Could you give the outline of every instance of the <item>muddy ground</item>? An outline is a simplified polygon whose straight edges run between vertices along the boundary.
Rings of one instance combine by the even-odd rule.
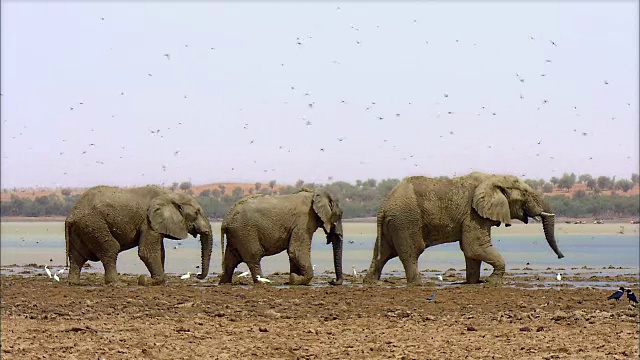
[[[2,342],[1,359],[339,359],[638,359],[638,309],[625,300],[618,302],[605,300],[612,291],[608,289],[570,286],[530,289],[537,276],[521,278],[519,284],[496,286],[486,284],[472,285],[426,282],[419,286],[406,287],[402,278],[391,279],[372,286],[346,284],[338,287],[324,286],[330,275],[316,276],[312,286],[285,287],[277,286],[286,280],[286,274],[269,276],[274,284],[248,287],[246,279],[236,279],[236,285],[217,286],[217,277],[212,275],[205,280],[171,278],[165,286],[139,287],[135,276],[122,276],[126,285],[119,287],[102,286],[102,274],[83,273],[82,285],[70,286],[63,279],[58,283],[39,273],[34,276],[2,275]],[[636,277],[626,276],[611,281],[632,281],[634,293],[638,294]],[[437,290],[435,298],[431,303],[426,299]]]

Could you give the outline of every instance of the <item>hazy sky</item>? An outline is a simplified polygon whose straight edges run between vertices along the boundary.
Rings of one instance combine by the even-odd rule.
[[[454,176],[475,170],[546,179],[569,172],[629,178],[639,168],[638,63],[638,2],[409,2],[273,2],[269,3],[193,2],[33,2],[3,1],[1,24],[2,187],[41,186],[143,185],[191,180],[195,184],[226,181],[294,183],[298,178],[310,182],[365,179],[400,178],[411,175]]]

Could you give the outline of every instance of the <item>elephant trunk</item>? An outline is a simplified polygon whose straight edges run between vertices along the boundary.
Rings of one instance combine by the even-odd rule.
[[[343,243],[343,239],[341,234],[331,234],[332,239],[331,239],[333,251],[333,256],[334,264],[336,279],[335,284],[341,284],[343,280],[342,265],[342,257]]]
[[[208,275],[209,271],[210,260],[212,251],[212,242],[213,238],[210,224],[207,219],[207,227],[200,232],[199,233],[201,245],[201,273],[196,277],[199,279],[204,279]]]
[[[560,260],[564,256],[558,247],[555,237],[554,233],[555,219],[555,214],[544,212],[543,211],[540,215],[542,219],[543,228],[546,239],[549,245],[556,254]]]

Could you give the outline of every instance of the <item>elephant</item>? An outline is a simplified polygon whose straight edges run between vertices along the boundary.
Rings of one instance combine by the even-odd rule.
[[[186,194],[178,193],[155,186],[149,186],[127,189],[108,186],[97,186],[89,189],[76,201],[65,221],[66,260],[69,271],[68,280],[73,283],[79,281],[81,268],[88,261],[101,261],[104,267],[106,284],[119,284],[116,262],[119,253],[137,246],[139,256],[151,274],[151,285],[158,285],[165,282],[164,269],[165,254],[164,238],[177,240],[184,239],[190,234],[194,237],[200,235],[201,249],[201,273],[196,276],[202,280],[208,275],[212,244],[212,232],[210,223],[203,213],[202,209],[193,197]],[[140,280],[144,279],[146,284],[146,277],[141,276]]]
[[[303,188],[290,195],[268,195],[261,194],[249,195],[239,200],[229,209],[221,224],[222,273],[219,284],[231,284],[233,272],[239,263],[245,262],[249,268],[254,284],[258,284],[258,276],[263,277],[260,262],[262,257],[274,255],[287,250],[290,266],[289,285],[308,285],[313,277],[310,253],[312,236],[320,226],[327,236],[327,244],[332,244],[336,279],[329,282],[333,285],[339,285],[343,283],[342,264],[342,246],[343,242],[342,213],[338,200],[321,187],[314,190]],[[225,234],[228,239],[225,250]]]
[[[491,244],[491,227],[504,223],[506,227],[511,226],[511,219],[517,219],[527,224],[529,218],[541,219],[546,240],[559,259],[564,257],[558,247],[554,234],[555,216],[547,202],[529,186],[515,176],[474,172],[467,175],[445,180],[441,180],[420,176],[407,177],[395,186],[382,203],[377,215],[377,235],[371,263],[363,282],[372,283],[380,279],[382,269],[388,260],[398,256],[405,270],[407,282],[411,284],[420,283],[420,277],[417,266],[418,257],[428,247],[444,243],[459,242],[466,261],[466,284],[480,283],[481,262],[486,262],[494,268],[488,282],[500,282],[505,272],[505,261]]]

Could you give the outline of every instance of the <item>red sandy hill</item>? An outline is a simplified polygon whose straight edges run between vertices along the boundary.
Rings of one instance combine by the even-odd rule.
[[[25,189],[5,190],[0,195],[0,201],[9,201],[12,194],[22,198],[33,199],[40,196],[46,196],[53,194],[62,197],[62,188],[23,188]],[[243,191],[243,194],[249,194],[251,188],[255,191],[255,183],[211,183],[213,184],[197,185],[192,187],[193,194],[197,195],[206,190],[220,190],[220,186],[225,186],[225,194],[231,194],[236,187],[240,187]],[[551,196],[558,195],[571,196],[577,191],[582,190],[591,193],[591,191],[587,189],[585,184],[575,184],[569,191],[556,189],[550,194]],[[637,196],[640,192],[640,187],[637,183],[632,189],[626,192],[619,191],[615,191],[616,194],[622,196]],[[68,188],[72,194],[80,194],[86,190],[85,188]],[[276,193],[283,185],[276,184],[273,189]],[[603,195],[611,195],[612,191],[607,190],[600,193]],[[269,184],[262,184],[261,189],[269,188]]]

